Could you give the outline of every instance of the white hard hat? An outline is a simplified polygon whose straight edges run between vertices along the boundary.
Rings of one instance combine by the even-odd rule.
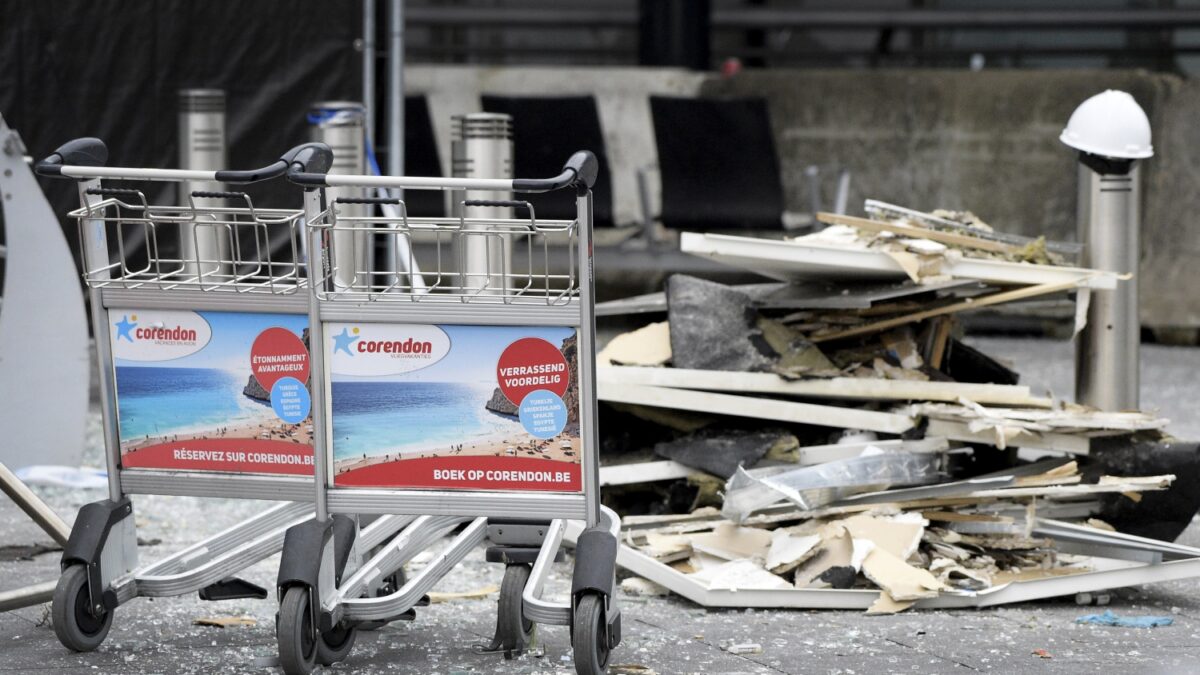
[[[1082,152],[1118,159],[1141,159],[1153,156],[1150,124],[1146,114],[1131,95],[1126,92],[1117,90],[1107,90],[1086,100],[1075,109],[1060,137],[1063,143]]]

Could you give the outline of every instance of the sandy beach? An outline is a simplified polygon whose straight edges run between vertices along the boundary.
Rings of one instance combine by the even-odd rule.
[[[410,459],[461,456],[490,456],[503,457],[507,456],[543,459],[574,464],[580,464],[581,439],[576,436],[561,436],[548,440],[540,440],[522,433],[505,433],[480,438],[454,446],[449,446],[433,451],[400,453],[396,452],[366,457],[340,460],[335,463],[335,473],[339,474],[375,465]],[[563,441],[569,442],[569,447],[564,447]]]
[[[129,454],[145,447],[182,441],[210,439],[250,439],[284,441],[311,446],[313,434],[311,417],[298,424],[289,424],[277,419],[262,419],[262,421],[227,425],[180,433],[145,437],[134,440],[127,440],[122,443],[122,454]]]

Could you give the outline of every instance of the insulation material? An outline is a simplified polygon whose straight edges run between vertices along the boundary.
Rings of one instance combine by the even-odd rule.
[[[669,322],[656,322],[633,331],[616,336],[608,344],[597,356],[597,365],[661,366],[671,360],[671,350]]]
[[[803,509],[814,509],[856,492],[863,492],[873,487],[929,484],[940,478],[941,456],[934,454],[911,454],[900,452],[890,453],[876,450],[874,453],[799,469],[780,471],[773,469],[747,471],[741,468],[727,483],[723,514],[736,521],[743,521],[753,512],[787,498]]]

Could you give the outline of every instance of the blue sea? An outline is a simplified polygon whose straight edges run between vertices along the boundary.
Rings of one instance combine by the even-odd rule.
[[[116,367],[121,436],[123,440],[136,440],[143,437],[197,430],[267,418],[272,415],[271,408],[242,394],[250,373],[212,369],[147,367]]]
[[[479,384],[408,382],[357,382],[332,382],[332,412],[335,460],[438,448],[504,432],[523,433],[519,421],[487,411],[484,406],[492,394],[495,385]]]

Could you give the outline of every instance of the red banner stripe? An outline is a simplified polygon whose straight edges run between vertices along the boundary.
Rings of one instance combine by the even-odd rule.
[[[533,491],[578,492],[581,490],[581,469],[579,464],[536,458],[481,456],[443,457],[403,459],[354,469],[335,476],[335,485],[341,487],[377,487]]]

